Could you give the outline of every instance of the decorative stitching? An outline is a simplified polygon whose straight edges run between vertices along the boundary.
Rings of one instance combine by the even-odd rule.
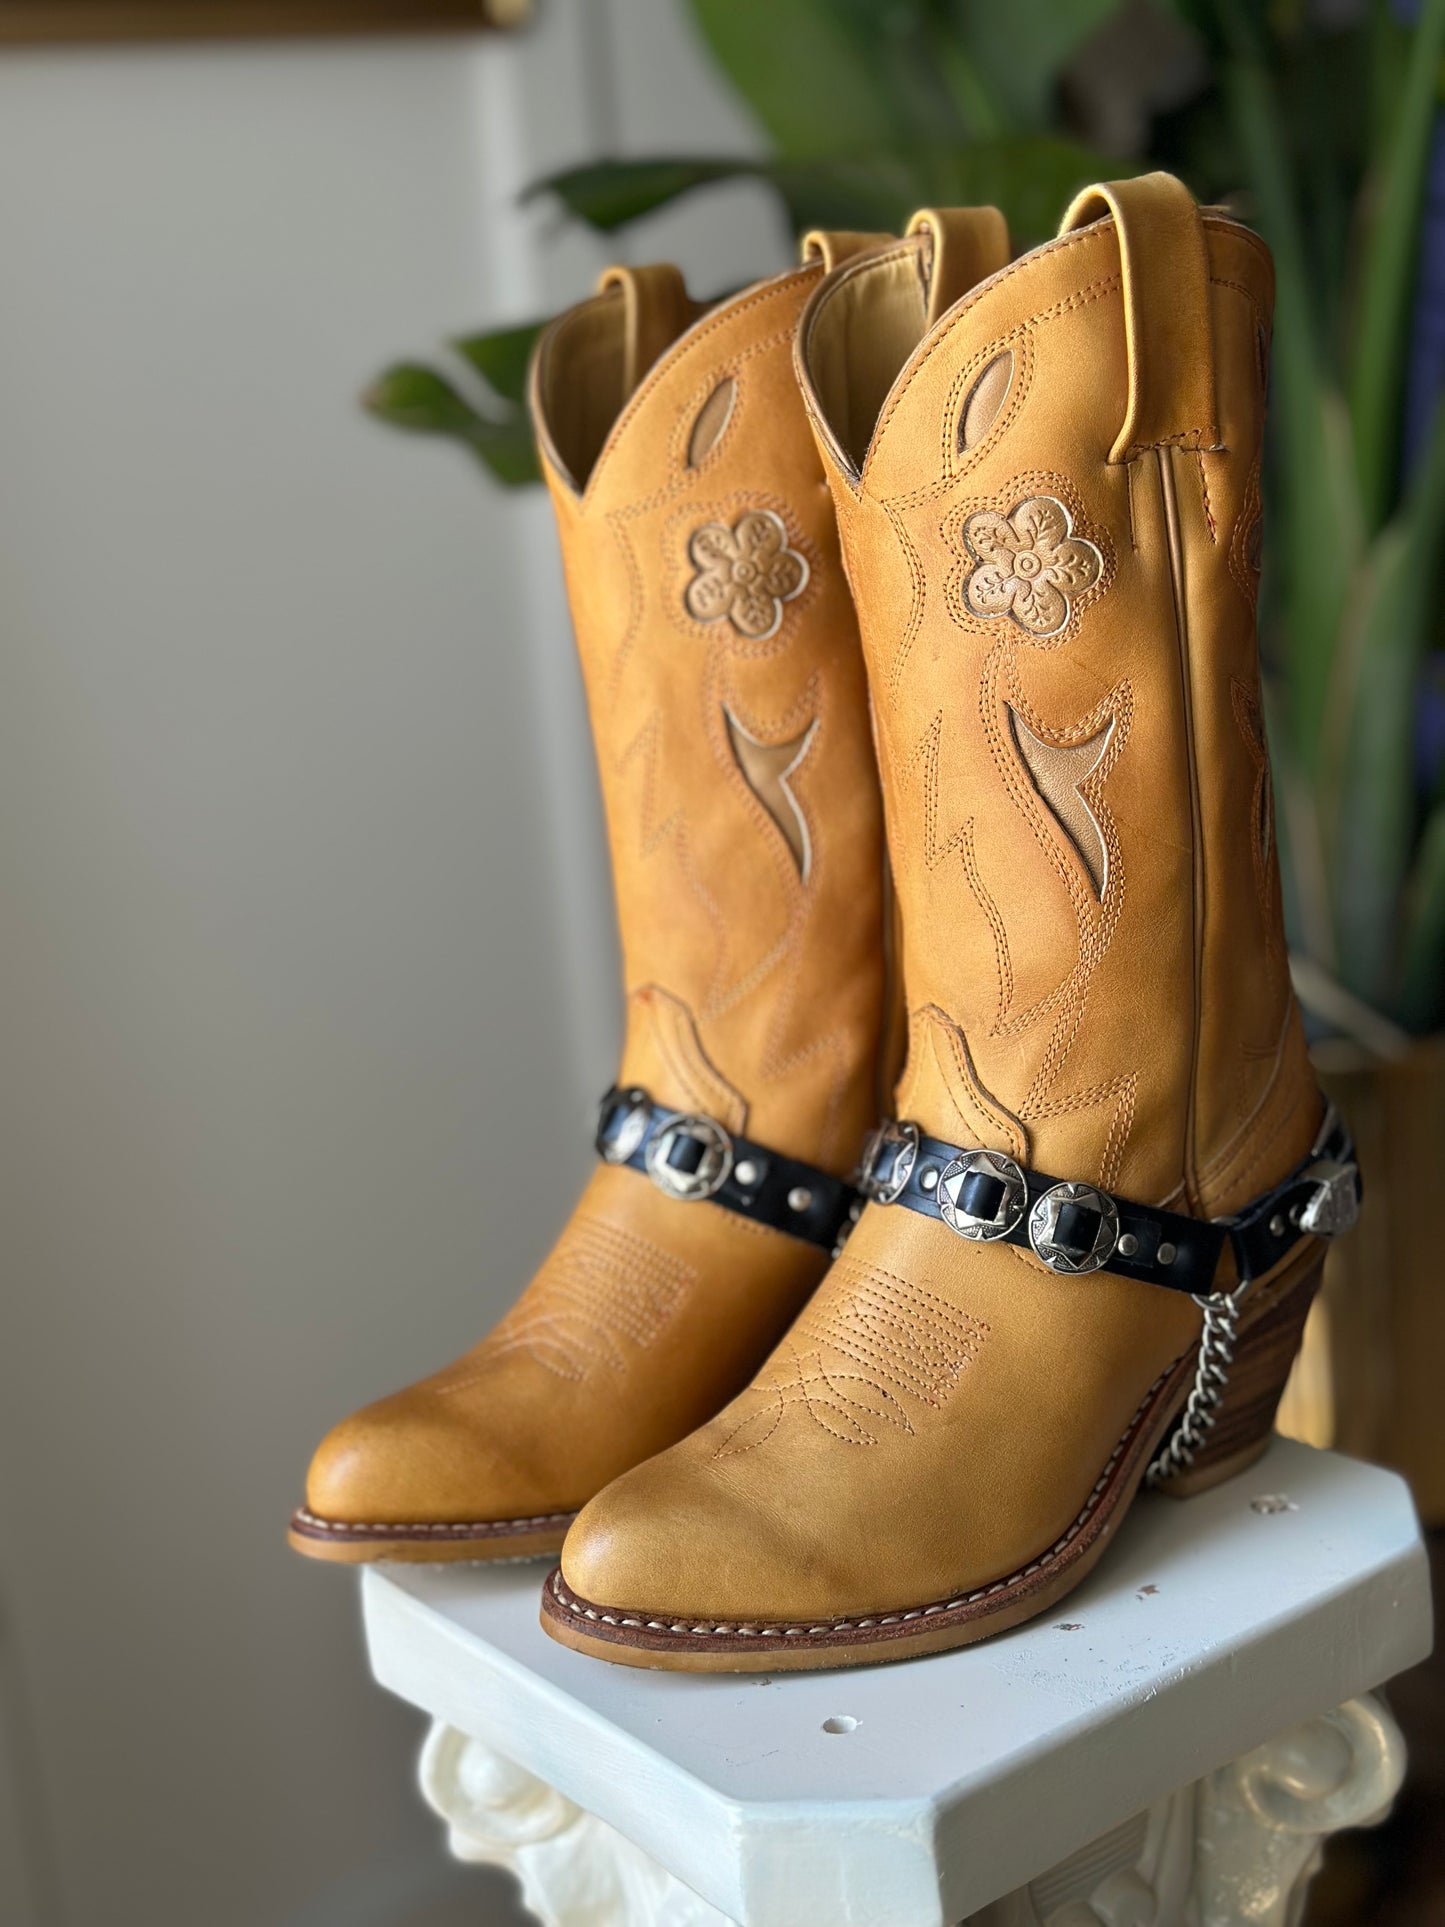
[[[686,471],[689,478],[697,478],[720,461],[722,451],[729,446],[734,435],[744,399],[744,385],[741,372],[742,363],[749,357],[742,355],[735,366],[724,366],[712,369],[694,391],[680,412],[671,432],[670,451],[672,465]],[[690,460],[690,444],[701,412],[717,391],[729,380],[733,383],[733,390],[725,426],[698,462]]]
[[[460,1523],[430,1523],[422,1522],[401,1524],[359,1523],[329,1520],[315,1514],[306,1507],[299,1507],[293,1515],[293,1524],[342,1537],[472,1537],[503,1536],[525,1529],[568,1524],[576,1517],[575,1510],[515,1519]]]
[[[800,1404],[814,1423],[846,1444],[871,1445],[879,1440],[870,1420],[913,1433],[905,1398],[937,1410],[945,1404],[990,1331],[987,1323],[957,1308],[928,1288],[892,1272],[844,1257],[834,1262],[826,1289],[803,1310],[786,1344],[737,1402],[752,1404],[712,1454],[715,1460],[755,1449],[773,1436],[791,1404]],[[847,1386],[861,1387],[872,1395],[872,1401],[848,1392]]]
[[[1240,1170],[1234,1171],[1235,1162],[1250,1148],[1250,1136],[1265,1114],[1278,1086],[1288,1050],[1294,1036],[1294,1011],[1291,999],[1286,998],[1284,1012],[1276,1042],[1267,1054],[1273,1060],[1270,1074],[1257,1103],[1230,1139],[1199,1172],[1200,1183],[1216,1193],[1224,1188],[1227,1181],[1237,1184],[1269,1154],[1277,1149],[1278,1139],[1297,1110],[1303,1094],[1314,1089],[1311,1079],[1296,1080],[1283,1115],[1276,1118],[1263,1146],[1256,1146],[1253,1154]]]
[[[548,1582],[554,1597],[565,1610],[592,1621],[689,1637],[745,1636],[768,1637],[818,1636],[904,1623],[955,1611],[1010,1589],[1043,1570],[1066,1551],[1086,1525],[1108,1487],[1113,1471],[1132,1443],[1154,1397],[1183,1360],[1177,1360],[1151,1384],[1072,1525],[1046,1551],[1028,1565],[999,1580],[947,1600],[885,1614],[839,1617],[820,1622],[743,1620],[698,1625],[682,1620],[668,1621],[636,1614],[604,1613],[574,1597],[567,1590],[559,1567]]]
[[[943,427],[943,475],[957,482],[990,450],[992,444],[1010,427],[1020,411],[1032,383],[1035,359],[1032,332],[1027,322],[1014,327],[971,358],[960,371],[949,393]],[[966,449],[959,446],[960,419],[972,387],[988,366],[1004,353],[1012,358],[1009,389],[1002,408],[976,443]]]
[[[1246,480],[1243,499],[1233,529],[1229,550],[1230,572],[1251,610],[1256,609],[1259,595],[1263,517],[1260,483],[1260,462],[1257,456]]]
[[[1211,543],[1217,545],[1218,538],[1215,518],[1212,509],[1207,476],[1204,449],[1196,452],[1203,511]]]
[[[653,364],[611,426],[579,499],[584,508],[597,479],[634,416],[651,397],[654,390],[721,327],[725,327],[758,306],[783,296],[792,296],[799,285],[819,278],[817,263],[774,277],[745,299],[727,303],[685,331],[678,355],[665,354]],[[591,304],[576,309],[566,325],[573,325]],[[775,344],[780,337],[774,336],[766,343],[754,344],[752,353]],[[791,326],[783,338],[792,339]]]
[[[478,1366],[451,1380],[443,1374],[435,1389],[446,1396],[476,1382],[490,1365],[518,1351],[558,1378],[582,1383],[598,1365],[620,1374],[627,1370],[634,1353],[648,1349],[670,1321],[681,1299],[698,1283],[697,1269],[645,1238],[598,1218],[576,1216],[527,1292],[482,1346]]]
[[[1267,958],[1274,959],[1281,952],[1280,909],[1276,887],[1276,870],[1272,861],[1275,847],[1275,813],[1269,755],[1261,705],[1257,691],[1237,677],[1231,676],[1231,707],[1254,772],[1252,811],[1251,860]]]
[[[956,330],[970,316],[975,305],[1039,257],[1035,255],[1025,256],[983,283],[952,310],[941,326],[926,337],[891,394],[874,432],[859,480],[865,484],[889,422],[915,381]],[[1116,270],[1081,288],[1070,295],[1024,318],[1017,326],[1031,328],[1044,321],[1056,319],[1122,288],[1121,276]],[[1054,244],[1051,255],[1094,238],[1087,231]]]
[[[905,529],[895,504],[885,501],[881,505],[900,545],[910,574],[911,596],[908,616],[888,667],[886,681],[889,697],[895,697],[907,662],[923,620],[926,592],[926,577],[915,545]]]

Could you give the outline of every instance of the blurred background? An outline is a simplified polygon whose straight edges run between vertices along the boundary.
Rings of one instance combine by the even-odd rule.
[[[1163,163],[1264,230],[1280,268],[1263,631],[1292,947],[1321,1070],[1353,1117],[1368,1178],[1365,1226],[1340,1250],[1284,1414],[1291,1430],[1404,1468],[1429,1523],[1445,1523],[1445,1442],[1437,1411],[1445,1280],[1429,1213],[1445,1150],[1445,640],[1439,574],[1445,518],[1444,0],[1009,0],[522,0],[275,5],[0,0],[0,1114],[0,1923],[8,1927],[412,1927],[520,1919],[502,1877],[452,1866],[411,1782],[419,1722],[367,1682],[351,1579],[290,1557],[283,1529],[313,1443],[335,1418],[469,1346],[525,1282],[588,1167],[591,1108],[613,1072],[618,982],[598,807],[553,539],[517,405],[530,335],[613,259],[678,259],[697,294],[725,291],[788,263],[798,226],[892,227],[917,204],[997,199],[1022,243],[1044,238],[1077,185]],[[1311,1902],[1315,1924],[1444,1920],[1445,1692],[1428,1668],[1398,1688],[1414,1774],[1389,1828],[1339,1844]]]

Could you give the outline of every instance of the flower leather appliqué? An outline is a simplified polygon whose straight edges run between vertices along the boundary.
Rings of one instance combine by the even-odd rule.
[[[781,624],[784,604],[797,596],[807,584],[809,569],[806,558],[788,546],[786,525],[772,510],[756,509],[743,513],[731,527],[712,522],[695,530],[688,541],[688,555],[696,571],[683,596],[687,611],[697,622],[712,623],[726,618],[738,634],[757,642],[773,636]]]
[[[1075,534],[1069,510],[1052,496],[1037,495],[1022,500],[1007,516],[988,509],[969,516],[963,530],[965,545],[974,562],[964,581],[964,600],[971,613],[987,619],[1007,617],[1031,637],[1043,638],[1057,633],[1068,621],[1074,599],[1096,585],[1103,575],[1104,557],[1095,543]]]

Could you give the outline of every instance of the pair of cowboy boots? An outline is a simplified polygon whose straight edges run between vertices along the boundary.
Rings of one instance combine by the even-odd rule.
[[[1347,1136],[1317,1094],[1288,980],[1255,640],[1260,454],[1273,277],[1260,241],[1161,174],[1081,195],[1055,241],[1014,261],[995,210],[923,213],[904,238],[810,236],[803,267],[701,312],[673,269],[617,270],[541,341],[532,390],[598,743],[622,930],[629,1017],[620,1083],[602,1104],[598,1169],[549,1260],[504,1322],[457,1366],[348,1420],[318,1453],[292,1541],[328,1558],[480,1558],[563,1549],[542,1596],[546,1631],[576,1649],[635,1665],[724,1672],[872,1662],[958,1646],[1045,1611],[1087,1574],[1145,1479],[1184,1497],[1238,1471],[1263,1449],[1322,1265],[1323,1240],[1353,1220],[1359,1187]]]

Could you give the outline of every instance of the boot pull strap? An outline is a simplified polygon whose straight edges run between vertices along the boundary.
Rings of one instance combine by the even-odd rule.
[[[622,402],[624,406],[653,365],[692,322],[695,311],[680,271],[670,263],[642,267],[614,266],[607,268],[598,281],[598,294],[619,290],[624,303],[624,366]]]
[[[803,236],[800,249],[800,259],[804,266],[820,262],[825,273],[830,273],[841,264],[892,240],[892,235],[859,231],[812,229]]]
[[[1062,219],[1061,236],[1110,214],[1118,234],[1130,388],[1125,417],[1110,456],[1112,462],[1127,462],[1144,449],[1168,443],[1202,450],[1218,446],[1208,253],[1200,212],[1187,188],[1172,175],[1156,172],[1133,179],[1089,187],[1075,199]]]
[[[931,243],[926,268],[928,295],[925,329],[931,329],[943,314],[980,282],[1007,266],[1012,255],[1006,217],[994,206],[944,209],[922,208],[912,215],[906,230],[908,236],[923,236]]]

